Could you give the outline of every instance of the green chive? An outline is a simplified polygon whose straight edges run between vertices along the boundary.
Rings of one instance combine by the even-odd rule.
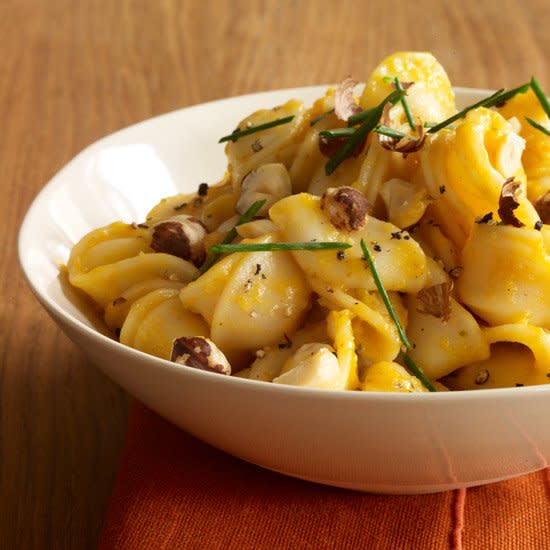
[[[390,316],[396,327],[401,341],[407,350],[411,349],[411,345],[402,327],[398,317],[392,305],[389,297],[380,278],[373,259],[365,243],[364,239],[361,239],[361,246],[364,256],[364,257],[368,264],[378,291]]]
[[[326,175],[332,174],[335,170],[354,150],[378,123],[382,114],[385,104],[389,102],[394,104],[401,97],[402,93],[396,90],[390,94],[376,107],[368,111],[368,115],[354,133],[348,140],[328,161],[325,166],[325,171]],[[353,117],[348,118],[348,123]]]
[[[545,135],[550,136],[550,129],[549,129],[530,118],[529,117],[525,117],[528,123],[532,126],[545,134]]]
[[[425,374],[421,368],[417,366],[411,357],[406,353],[402,352],[400,355],[405,365],[410,372],[417,377],[426,388],[431,392],[436,392],[436,389],[429,379]]]
[[[220,244],[230,244],[237,236],[237,227],[252,220],[265,203],[267,199],[263,199],[254,202],[237,221],[235,225],[226,235]],[[220,255],[221,254],[213,254],[207,258],[197,271],[193,277],[193,280],[195,280],[204,273],[216,262]]]
[[[536,78],[533,76],[530,81],[530,85],[538,99],[540,103],[548,117],[550,117],[550,104],[545,94],[541,88]]]
[[[459,119],[464,117],[468,112],[476,108],[484,106],[494,104],[494,101],[502,96],[505,89],[501,89],[496,92],[490,96],[474,104],[467,107],[461,111],[434,126],[428,130],[428,133],[434,133],[444,128]]]
[[[522,85],[502,93],[502,94],[491,101],[488,101],[485,105],[485,107],[489,108],[495,106],[500,107],[516,95],[520,93],[526,93],[530,87],[530,82]]]
[[[317,242],[299,242],[255,243],[220,244],[210,247],[209,252],[216,254],[243,252],[268,251],[308,250],[345,249],[349,248],[353,245],[343,242]]]
[[[334,113],[334,108],[333,108],[329,110],[316,117],[310,121],[310,126],[313,126],[322,120],[327,116],[333,113]]]
[[[389,314],[397,329],[401,341],[408,352],[412,347],[403,329],[387,293],[380,278],[373,259],[366,245],[364,239],[361,239],[361,246],[364,256],[364,258],[367,262],[379,293]],[[406,366],[421,382],[430,392],[435,392],[436,389],[424,373],[421,368],[417,366],[409,355],[405,352],[401,352],[401,356]]]
[[[383,135],[393,138],[398,139],[406,138],[406,134],[396,130],[384,125],[377,125],[374,130],[374,132]],[[411,137],[411,139],[417,139],[412,137]]]
[[[348,127],[351,127],[364,122],[372,113],[376,108],[372,108],[360,112],[353,115],[348,118]]]
[[[355,133],[356,129],[354,128],[336,128],[338,129],[326,130],[319,132],[319,136],[323,138],[336,139],[334,138],[351,137]]]
[[[281,125],[291,122],[294,118],[294,114],[286,117],[273,120],[269,122],[241,130],[240,129],[235,131],[231,134],[223,137],[219,139],[218,143],[230,141],[236,142],[240,138],[260,131]]]
[[[400,92],[404,92],[400,100],[407,119],[408,123],[410,127],[413,131],[416,129],[414,123],[410,109],[408,103],[406,99],[406,92],[401,85],[399,79],[395,76],[394,81],[395,89]]]
[[[427,121],[423,123],[424,128],[432,128],[436,126],[438,124],[434,122],[429,122]]]

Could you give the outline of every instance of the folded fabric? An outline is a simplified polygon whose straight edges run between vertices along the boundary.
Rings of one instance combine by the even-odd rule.
[[[550,476],[547,470],[492,485],[438,494],[414,496],[381,496],[338,489],[289,478],[246,463],[223,453],[184,433],[141,405],[136,405],[133,411],[117,479],[101,536],[100,548],[104,550],[205,549],[378,549],[389,550],[422,549],[541,550],[550,548]]]

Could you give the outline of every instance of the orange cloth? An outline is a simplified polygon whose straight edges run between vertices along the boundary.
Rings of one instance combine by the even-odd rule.
[[[100,550],[208,549],[238,550],[285,549],[388,549],[539,550],[550,549],[550,477],[547,470],[512,480],[472,489],[423,496],[388,496],[372,495],[326,487],[282,476],[243,462],[214,449],[179,430],[139,404],[133,412],[117,479],[101,537]]]

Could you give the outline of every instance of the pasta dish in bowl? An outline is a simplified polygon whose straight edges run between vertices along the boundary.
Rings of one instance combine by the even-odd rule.
[[[260,465],[316,481],[379,492],[426,492],[505,478],[546,466],[550,448],[540,417],[547,411],[550,354],[545,286],[549,275],[550,142],[547,104],[536,78],[513,89],[489,93],[459,90],[456,98],[445,71],[430,54],[397,53],[380,63],[361,90],[350,77],[336,87],[266,93],[200,106],[148,121],[112,136],[85,151],[51,182],[32,208],[21,232],[20,251],[23,267],[37,295],[72,338],[117,382],[167,418],[212,444]],[[68,295],[75,291],[91,303],[111,338],[95,333]],[[223,177],[223,160],[209,166],[218,140],[226,144],[227,166]],[[63,265],[64,286],[54,277],[53,249]],[[39,240],[30,229],[40,210],[45,233]],[[49,268],[38,280],[33,265],[43,261]],[[75,192],[69,182],[84,175],[88,181]]]

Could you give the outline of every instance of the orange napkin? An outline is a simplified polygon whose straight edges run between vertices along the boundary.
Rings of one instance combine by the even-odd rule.
[[[117,479],[101,536],[100,549],[149,550],[166,549],[271,549],[420,549],[541,550],[550,548],[550,477],[548,470],[487,486],[438,494],[415,496],[385,496],[366,494],[317,485],[275,474],[222,453],[182,432],[141,405],[135,405]]]

